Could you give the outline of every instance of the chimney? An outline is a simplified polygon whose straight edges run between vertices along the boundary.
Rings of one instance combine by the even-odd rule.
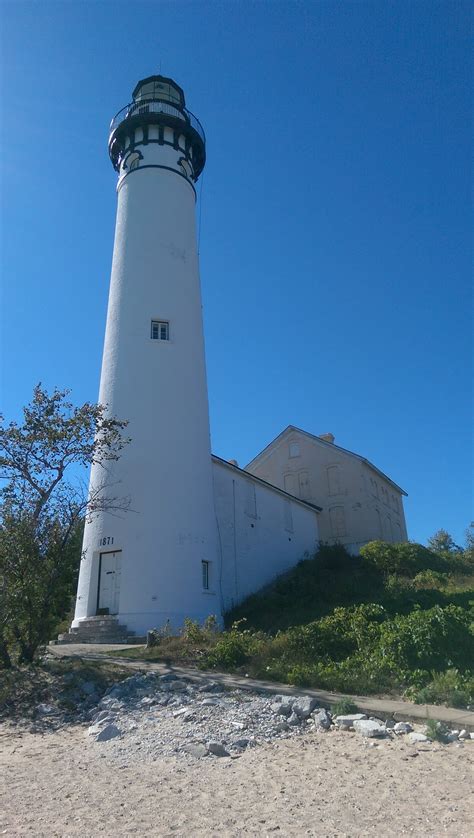
[[[330,443],[334,443],[335,439],[335,436],[331,433],[324,433],[319,435],[319,438],[325,441]]]

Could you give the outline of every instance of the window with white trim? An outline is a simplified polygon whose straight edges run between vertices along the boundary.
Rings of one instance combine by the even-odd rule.
[[[202,584],[203,590],[210,590],[210,562],[208,561],[202,560],[201,564],[202,566]]]
[[[156,340],[165,341],[169,341],[169,322],[163,321],[151,320],[151,339]]]

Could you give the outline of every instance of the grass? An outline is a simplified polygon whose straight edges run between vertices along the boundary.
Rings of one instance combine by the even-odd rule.
[[[308,559],[241,604],[226,616],[226,631],[221,633],[188,620],[181,637],[157,636],[158,645],[148,649],[131,649],[115,653],[120,657],[192,665],[207,669],[245,673],[257,678],[351,694],[402,694],[420,703],[442,703],[461,708],[474,702],[474,619],[474,562],[470,554],[438,555],[419,545],[409,543],[396,545],[374,542],[364,548],[360,557],[352,557],[340,546],[322,547],[313,559]]]

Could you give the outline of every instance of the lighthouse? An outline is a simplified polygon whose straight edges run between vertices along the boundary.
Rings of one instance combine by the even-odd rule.
[[[184,92],[172,79],[157,75],[139,81],[133,92],[132,101],[115,116],[110,126],[109,155],[117,176],[118,205],[99,398],[109,415],[128,420],[127,434],[131,440],[115,463],[91,468],[91,487],[106,484],[105,494],[129,498],[130,510],[119,517],[103,512],[86,524],[73,628],[111,620],[138,633],[166,624],[179,629],[185,617],[201,620],[212,613],[220,615],[218,544],[214,501],[200,283],[196,233],[196,184],[206,160],[205,136],[199,120],[186,108]]]

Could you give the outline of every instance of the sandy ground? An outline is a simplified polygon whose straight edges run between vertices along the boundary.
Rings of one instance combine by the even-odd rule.
[[[401,741],[385,741],[373,747],[354,732],[317,733],[252,749],[237,759],[171,757],[133,768],[118,769],[107,757],[107,743],[95,743],[78,727],[40,734],[4,726],[0,726],[0,834],[10,836],[80,836],[87,838],[98,836],[239,836],[244,835],[319,836],[435,836],[448,835],[462,838],[474,835],[474,817],[472,795],[474,744],[413,746]]]

